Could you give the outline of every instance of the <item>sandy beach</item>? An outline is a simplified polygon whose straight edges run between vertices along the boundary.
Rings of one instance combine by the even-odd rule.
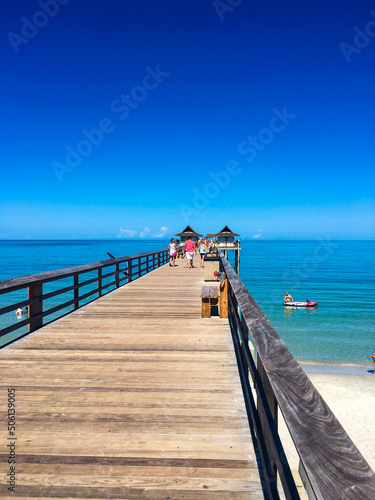
[[[375,449],[374,445],[375,437],[374,411],[375,407],[375,376],[362,369],[366,375],[339,374],[335,373],[306,373],[322,396],[373,470],[375,470]],[[281,415],[279,421],[279,431],[292,470],[298,470],[298,456]]]

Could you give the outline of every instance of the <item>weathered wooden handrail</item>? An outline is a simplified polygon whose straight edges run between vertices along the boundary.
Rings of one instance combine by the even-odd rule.
[[[0,282],[0,295],[24,289],[28,289],[28,299],[20,300],[0,309],[0,316],[20,308],[27,306],[29,309],[27,318],[0,330],[0,338],[27,325],[30,332],[43,326],[43,318],[71,306],[75,309],[80,308],[80,301],[91,297],[94,301],[93,295],[102,296],[103,291],[111,287],[119,288],[124,281],[128,283],[138,278],[156,268],[167,263],[168,259],[168,250],[164,249],[153,252],[149,252],[73,267],[5,280]],[[73,277],[73,284],[48,293],[43,293],[43,285],[55,281]],[[73,292],[73,298],[46,310],[43,307],[44,301],[68,292]],[[97,276],[80,282],[80,275],[97,270]],[[80,296],[80,288],[97,282],[96,287]],[[103,269],[112,266],[116,267],[113,271],[103,274]],[[113,281],[103,284],[103,280],[112,276],[115,277]]]
[[[361,500],[373,500],[375,496],[375,474],[296,360],[242,282],[220,250],[221,263],[228,279],[229,297],[229,319],[236,350],[236,354],[242,379],[246,404],[254,426],[271,498],[279,498],[274,483],[275,467],[279,474],[286,498],[298,498],[283,449],[277,431],[277,407],[280,409],[300,458],[307,480],[307,489],[311,498],[326,500],[350,499]],[[257,352],[257,368],[248,345],[249,333]],[[257,392],[257,409],[254,401],[249,383],[249,371]]]

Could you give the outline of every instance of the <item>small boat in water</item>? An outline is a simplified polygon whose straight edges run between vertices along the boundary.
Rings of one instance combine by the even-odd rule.
[[[304,301],[306,302],[284,302],[284,306],[293,307],[316,307],[318,306],[318,302]]]

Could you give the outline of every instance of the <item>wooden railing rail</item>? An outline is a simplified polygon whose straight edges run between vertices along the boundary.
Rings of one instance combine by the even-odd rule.
[[[19,308],[28,307],[28,317],[6,327],[0,330],[0,338],[27,325],[29,333],[43,326],[45,317],[55,313],[70,306],[74,309],[80,308],[80,302],[90,297],[94,299],[103,295],[104,291],[110,287],[118,287],[123,284],[128,283],[161,266],[168,262],[168,254],[167,249],[117,258],[79,266],[5,280],[0,282],[0,295],[24,289],[28,290],[28,299],[19,300],[0,309],[0,316],[13,311]],[[43,293],[43,285],[55,281],[73,277],[73,284],[48,293]],[[73,291],[73,298],[44,310],[45,300]],[[97,271],[97,276],[83,281],[79,280],[85,273]],[[97,283],[97,287],[80,295],[80,288]],[[102,281],[113,276],[115,278],[105,285]],[[105,269],[114,265],[115,270],[105,273]]]
[[[329,500],[347,499],[364,500],[373,500],[375,496],[375,474],[296,360],[242,282],[222,252],[219,251],[222,268],[228,280],[229,319],[248,413],[255,431],[269,493],[271,498],[279,498],[275,484],[277,470],[286,498],[299,498],[277,430],[277,416],[279,407],[299,455],[303,473],[303,480],[310,499]],[[256,364],[249,348],[249,334],[256,351]],[[254,400],[249,379],[249,373],[256,391],[256,403]]]

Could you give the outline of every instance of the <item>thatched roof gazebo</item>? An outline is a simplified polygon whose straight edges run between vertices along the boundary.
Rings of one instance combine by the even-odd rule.
[[[197,241],[202,235],[193,230],[191,226],[189,225],[181,232],[176,234],[175,236],[179,237],[182,243],[188,240],[190,235],[193,241]]]
[[[240,234],[235,233],[226,225],[221,231],[215,234],[216,240],[220,243],[229,243],[234,242],[234,238]]]

